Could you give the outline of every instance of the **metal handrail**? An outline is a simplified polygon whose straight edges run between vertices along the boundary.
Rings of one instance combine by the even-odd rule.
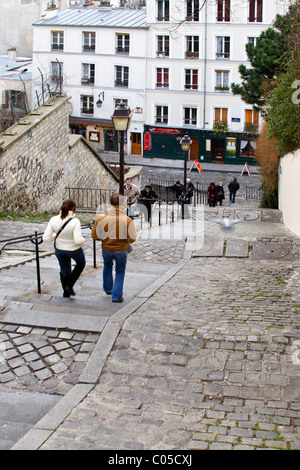
[[[7,246],[29,241],[35,245],[36,268],[37,276],[37,287],[39,295],[41,292],[41,281],[40,274],[39,251],[39,245],[44,242],[43,241],[43,233],[38,233],[36,230],[33,234],[25,236],[8,239],[4,240],[0,240],[1,243],[5,242],[3,243],[5,244],[1,246],[0,253],[1,256],[3,249]]]
[[[37,290],[40,295],[41,293],[41,287],[40,264],[40,258],[39,245],[43,243],[43,236],[44,232],[39,232],[35,231],[34,234],[12,238],[8,239],[0,240],[0,257],[3,250],[8,246],[26,242],[29,241],[35,245],[35,259],[36,263],[37,285]],[[93,241],[93,263],[95,269],[96,267],[96,244],[94,239]],[[91,229],[94,223],[94,222],[89,223],[80,225],[82,229],[89,228]]]

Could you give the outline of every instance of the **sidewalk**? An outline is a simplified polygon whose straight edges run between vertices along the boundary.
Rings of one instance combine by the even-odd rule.
[[[172,159],[150,158],[145,158],[141,156],[127,155],[125,157],[125,161],[127,165],[134,165],[173,169],[178,168],[183,169],[184,160]],[[206,171],[215,172],[221,172],[233,174],[241,174],[241,173],[245,165],[227,164],[217,164],[204,162],[200,161],[201,168]],[[100,155],[106,163],[111,163],[118,164],[120,158],[118,153],[106,152],[99,152]],[[259,167],[253,165],[249,166],[251,173],[257,175],[259,172]],[[187,170],[190,170],[191,166],[193,166],[194,161],[187,161]]]
[[[87,355],[74,344],[77,350],[72,363],[61,357],[59,365],[77,366],[77,378],[71,383],[64,382],[70,370],[57,369],[51,380],[58,379],[59,395],[51,394],[44,415],[12,445],[12,449],[76,450],[83,449],[163,450],[222,449],[300,449],[300,396],[299,321],[300,299],[299,289],[300,269],[299,255],[300,239],[283,227],[280,211],[265,210],[241,200],[234,205],[204,209],[202,219],[193,218],[201,223],[190,227],[181,240],[182,220],[177,220],[172,231],[178,235],[170,240],[164,231],[157,237],[159,227],[144,228],[129,259],[126,277],[124,304],[114,307],[101,290],[101,263],[96,271],[89,268],[82,279],[75,299],[59,299],[60,289],[57,280],[57,267],[45,257],[43,296],[48,296],[48,315],[43,315],[42,301],[33,289],[25,285],[24,273],[30,265],[0,271],[0,275],[6,272],[7,287],[14,289],[2,302],[3,307],[0,318],[3,328],[15,327],[13,334],[25,340],[25,328],[42,329],[44,320],[69,319],[69,329],[55,328],[55,323],[44,325],[44,340],[48,331],[57,331],[60,335],[52,345],[68,342],[69,349],[76,338],[66,339],[72,332],[72,321],[80,321],[82,327],[89,316],[91,324],[105,318],[104,324],[92,334],[97,338]],[[231,230],[225,232],[215,220],[225,216],[241,221]],[[15,378],[11,388],[9,382],[3,383],[0,390],[20,392],[20,379]],[[34,384],[41,386],[39,397],[46,396],[47,379]],[[31,306],[24,310],[24,288]],[[91,263],[91,251],[87,247],[87,262]],[[27,319],[36,325],[22,324]]]

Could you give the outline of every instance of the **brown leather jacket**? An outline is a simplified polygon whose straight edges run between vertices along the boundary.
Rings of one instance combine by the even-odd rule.
[[[91,235],[94,240],[102,240],[102,250],[110,252],[119,252],[124,251],[128,248],[129,244],[134,242],[137,236],[135,226],[133,220],[126,215],[125,208],[122,206],[111,206],[105,214],[102,214],[97,217],[94,224]]]

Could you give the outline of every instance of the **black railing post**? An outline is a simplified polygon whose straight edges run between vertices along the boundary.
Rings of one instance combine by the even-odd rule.
[[[97,266],[96,253],[96,240],[93,239],[93,260],[94,268],[98,267]]]
[[[34,239],[33,243],[35,244],[36,264],[37,280],[37,284],[38,294],[41,294],[41,285],[40,270],[39,253],[39,249],[38,245],[39,245],[38,237],[38,233],[39,232],[35,231]]]

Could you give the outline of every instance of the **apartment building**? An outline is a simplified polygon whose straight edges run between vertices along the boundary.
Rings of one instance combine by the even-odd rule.
[[[71,132],[83,134],[96,149],[118,150],[118,137],[113,128],[111,117],[117,104],[123,100],[132,109],[140,110],[140,113],[134,113],[129,134],[133,140],[132,145],[127,145],[128,149],[141,153],[141,144],[143,132],[144,118],[141,112],[144,111],[146,60],[145,56],[147,35],[146,15],[144,10],[116,9],[110,8],[98,8],[68,9],[51,18],[40,21],[34,24],[33,77],[34,95],[42,99],[41,82],[43,77],[45,93],[48,88],[53,92],[63,92],[70,96],[73,110],[70,119]],[[137,140],[138,150],[133,146]]]
[[[277,13],[284,13],[289,2],[277,0],[208,0],[204,2],[197,0],[148,0],[145,7],[135,10],[128,8],[99,8],[89,7],[65,10],[50,18],[41,20],[34,24],[33,69],[34,96],[41,96],[41,78],[53,92],[65,92],[70,96],[73,109],[70,122],[72,132],[81,133],[98,149],[118,150],[118,138],[112,126],[111,116],[115,107],[121,100],[140,113],[134,113],[127,139],[127,152],[149,158],[184,158],[179,142],[182,136],[188,134],[193,142],[189,158],[210,162],[241,163],[253,160],[256,139],[259,132],[260,115],[238,97],[231,93],[230,83],[240,83],[238,68],[241,63],[248,64],[244,46],[249,42],[254,43],[261,32],[269,27]]]

